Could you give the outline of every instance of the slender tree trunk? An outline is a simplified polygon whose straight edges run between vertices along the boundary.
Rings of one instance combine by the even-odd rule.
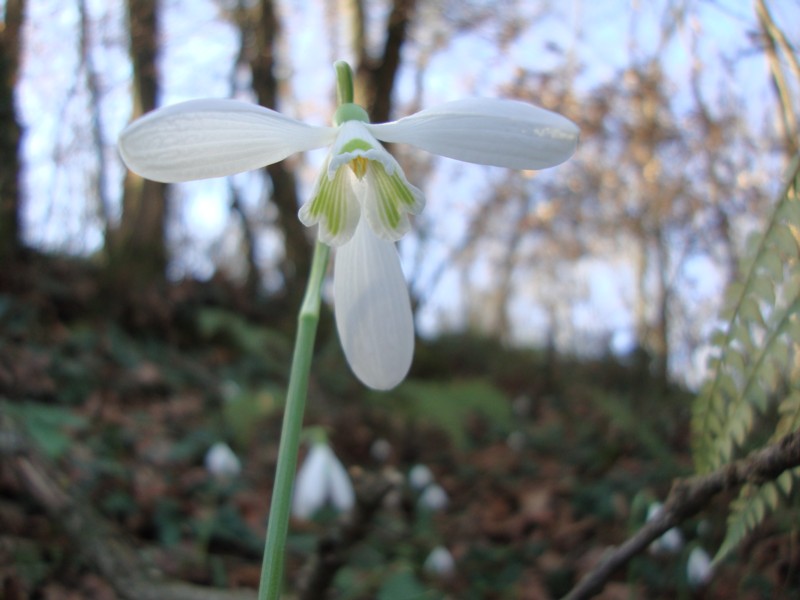
[[[669,358],[669,307],[671,299],[669,278],[667,271],[669,264],[669,248],[665,239],[664,232],[661,228],[656,228],[656,242],[657,254],[656,258],[658,289],[655,295],[657,306],[655,322],[651,331],[650,348],[653,355],[653,375],[661,391],[665,391],[668,378]]]
[[[392,7],[386,26],[386,35],[381,55],[376,59],[371,59],[364,46],[364,22],[365,14],[363,0],[352,0],[354,4],[353,33],[352,39],[361,46],[353,49],[358,59],[356,70],[356,100],[366,106],[372,122],[384,122],[390,119],[392,108],[392,98],[395,81],[400,64],[401,54],[416,7],[416,0],[393,0]]]
[[[88,0],[79,0],[77,4],[80,19],[79,48],[83,68],[85,72],[86,83],[90,98],[91,126],[91,137],[97,156],[97,170],[94,182],[95,192],[98,204],[98,212],[102,220],[106,239],[109,235],[111,224],[109,213],[109,200],[107,196],[107,162],[105,158],[105,152],[101,108],[101,84],[92,54],[93,50],[89,9],[87,5]]]
[[[128,171],[124,184],[123,207],[121,222],[113,233],[111,241],[111,269],[120,270],[140,281],[164,278],[167,261],[165,234],[166,212],[165,185],[144,179]],[[127,0],[130,38],[130,54],[133,66],[133,118],[156,108],[159,91],[157,61],[159,49],[159,0]]]
[[[290,302],[300,298],[303,292],[305,279],[311,267],[312,248],[305,228],[297,218],[298,206],[298,192],[295,178],[284,160],[267,167],[267,172],[271,180],[272,190],[271,198],[278,210],[278,221],[284,236],[285,261],[282,269],[284,278],[286,299]],[[244,25],[241,35],[252,36],[252,44],[254,51],[249,58],[253,81],[253,87],[260,104],[274,109],[278,109],[279,82],[276,76],[276,51],[281,33],[280,23],[277,16],[273,0],[260,0],[255,26],[249,29]]]
[[[19,174],[20,170],[19,147],[21,132],[17,117],[15,103],[15,91],[21,51],[20,31],[25,9],[25,0],[6,0],[5,13],[0,32],[0,166],[0,236],[0,263],[8,265],[17,258],[22,246],[21,239]]]

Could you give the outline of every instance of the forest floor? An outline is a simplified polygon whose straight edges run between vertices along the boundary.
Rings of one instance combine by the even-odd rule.
[[[152,572],[176,580],[225,590],[257,588],[295,319],[265,302],[253,302],[224,282],[183,283],[137,290],[105,284],[100,273],[80,262],[39,258],[0,278],[0,467],[0,599],[124,598],[113,566],[102,559],[125,547]],[[358,537],[332,573],[328,598],[399,600],[412,598],[509,599],[557,598],[568,592],[611,546],[621,543],[642,524],[649,504],[665,498],[674,479],[691,473],[689,442],[690,393],[650,379],[645,368],[609,357],[581,360],[536,350],[509,348],[493,340],[463,334],[419,341],[409,380],[391,392],[379,394],[363,389],[344,364],[329,314],[321,323],[305,422],[323,429],[360,491],[376,481],[388,482],[376,511],[363,516]],[[725,532],[725,497],[680,528],[685,544],[672,552],[648,552],[636,558],[606,586],[601,598],[797,598],[800,593],[798,527],[777,514],[768,519],[701,589],[691,589],[686,578],[687,555],[698,544],[713,555]],[[327,542],[335,547],[339,522],[332,512],[292,523],[287,554],[287,590],[302,589],[310,560]],[[404,477],[415,464],[426,465],[449,496],[442,510],[425,510]],[[208,449],[220,440],[229,444],[242,462],[241,474],[225,479],[212,476],[203,464]],[[450,576],[436,575],[422,566],[436,546],[445,546],[456,561]]]

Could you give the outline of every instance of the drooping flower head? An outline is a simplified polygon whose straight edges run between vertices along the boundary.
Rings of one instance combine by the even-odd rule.
[[[334,268],[334,307],[338,333],[349,365],[362,382],[375,389],[388,390],[402,381],[410,368],[414,346],[414,329],[409,296],[394,243],[410,229],[409,215],[419,214],[425,203],[422,191],[410,184],[398,163],[380,142],[405,143],[435,154],[472,163],[519,169],[539,169],[554,166],[570,158],[576,147],[579,131],[571,121],[555,113],[519,101],[475,98],[446,103],[390,123],[370,124],[365,110],[352,103],[343,103],[336,112],[333,128],[308,125],[266,108],[232,100],[194,100],[157,110],[130,124],[120,135],[120,153],[128,168],[144,177],[168,183],[231,175],[275,163],[295,153],[326,146],[331,148],[310,199],[301,206],[298,217],[307,226],[317,225],[319,240],[337,249]]]
[[[303,464],[298,471],[292,502],[292,513],[296,518],[305,519],[311,518],[315,512],[327,505],[331,506],[341,512],[346,512],[352,509],[355,503],[355,494],[351,480],[345,468],[325,441],[315,441],[312,446]]]

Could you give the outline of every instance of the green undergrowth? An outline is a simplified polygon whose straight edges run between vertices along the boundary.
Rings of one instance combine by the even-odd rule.
[[[580,359],[541,350],[507,347],[494,339],[459,333],[419,342],[409,380],[386,395],[367,391],[353,378],[342,357],[329,314],[324,316],[317,347],[306,422],[327,429],[336,454],[350,467],[376,473],[386,469],[405,475],[415,463],[427,464],[450,499],[445,511],[430,513],[419,506],[419,493],[403,485],[396,503],[378,512],[369,532],[334,579],[335,598],[516,598],[531,585],[552,597],[567,592],[579,576],[584,554],[618,543],[629,533],[636,498],[664,499],[673,478],[690,470],[687,429],[690,394],[651,380],[636,367],[612,357]],[[141,328],[113,315],[71,307],[67,317],[44,298],[39,302],[0,294],[0,359],[18,366],[14,380],[0,379],[3,404],[50,457],[58,461],[95,507],[134,538],[168,556],[171,575],[220,586],[241,582],[248,566],[257,562],[278,438],[291,347],[293,314],[281,318],[255,306],[246,311],[223,303],[188,301],[161,311],[177,318]],[[681,571],[685,556],[642,556],[630,573],[650,598],[675,597],[679,580],[655,574]],[[336,517],[322,513],[313,523],[293,526],[289,554],[290,579],[299,577],[305,560]],[[243,462],[242,475],[228,480],[211,479],[202,465],[206,451],[217,441],[227,442]],[[447,546],[456,559],[458,577],[441,579],[422,569],[426,556],[437,545]],[[68,554],[38,568],[31,585],[42,587],[58,578]],[[391,452],[385,463],[371,455],[371,446],[379,438],[388,442]],[[697,538],[692,523],[684,535]],[[721,535],[720,527],[711,527],[711,537]],[[752,578],[756,568],[742,570]]]

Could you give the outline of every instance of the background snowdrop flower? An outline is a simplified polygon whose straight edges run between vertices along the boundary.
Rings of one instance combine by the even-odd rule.
[[[449,550],[443,546],[438,546],[431,551],[423,565],[423,569],[429,573],[444,578],[451,577],[455,571],[455,562]]]
[[[339,248],[335,259],[334,300],[337,326],[346,358],[357,377],[368,386],[380,390],[391,389],[405,378],[413,358],[414,332],[410,301],[394,242],[410,229],[409,214],[418,214],[426,204],[421,191],[409,183],[399,164],[380,142],[405,143],[442,156],[473,163],[519,169],[539,169],[554,166],[568,159],[576,148],[579,130],[571,121],[555,113],[519,101],[475,98],[449,102],[390,123],[370,124],[366,112],[356,104],[343,103],[336,112],[333,128],[308,125],[266,108],[229,99],[189,101],[154,111],[134,122],[121,133],[119,147],[123,161],[133,171],[146,178],[169,183],[229,175],[275,163],[292,154],[326,146],[331,148],[311,198],[300,207],[299,218],[306,226],[317,225],[320,242]]]
[[[296,517],[302,519],[309,519],[316,511],[329,504],[339,511],[344,512],[351,510],[355,502],[355,496],[351,480],[344,467],[327,444],[323,442],[318,442],[313,444],[306,458],[297,475],[292,503],[292,514]]]
[[[227,444],[223,442],[217,442],[210,447],[205,456],[204,463],[207,470],[214,477],[223,479],[237,476],[241,471],[241,464],[237,456]]]
[[[690,553],[687,562],[687,580],[692,588],[697,588],[706,585],[710,580],[713,573],[713,569],[711,559],[705,550],[701,546],[696,546]]]
[[[443,510],[447,507],[449,500],[447,493],[442,487],[435,483],[432,483],[424,489],[419,498],[418,502],[421,507],[434,512]]]
[[[659,538],[652,542],[649,548],[650,552],[654,554],[674,554],[680,551],[683,546],[683,536],[679,529],[673,527],[660,536]],[[655,502],[648,507],[646,520],[651,521],[657,518],[663,511],[663,505],[659,502]]]
[[[409,470],[408,481],[411,488],[416,491],[419,491],[423,489],[433,482],[434,478],[433,474],[427,466],[423,464],[416,464]]]

